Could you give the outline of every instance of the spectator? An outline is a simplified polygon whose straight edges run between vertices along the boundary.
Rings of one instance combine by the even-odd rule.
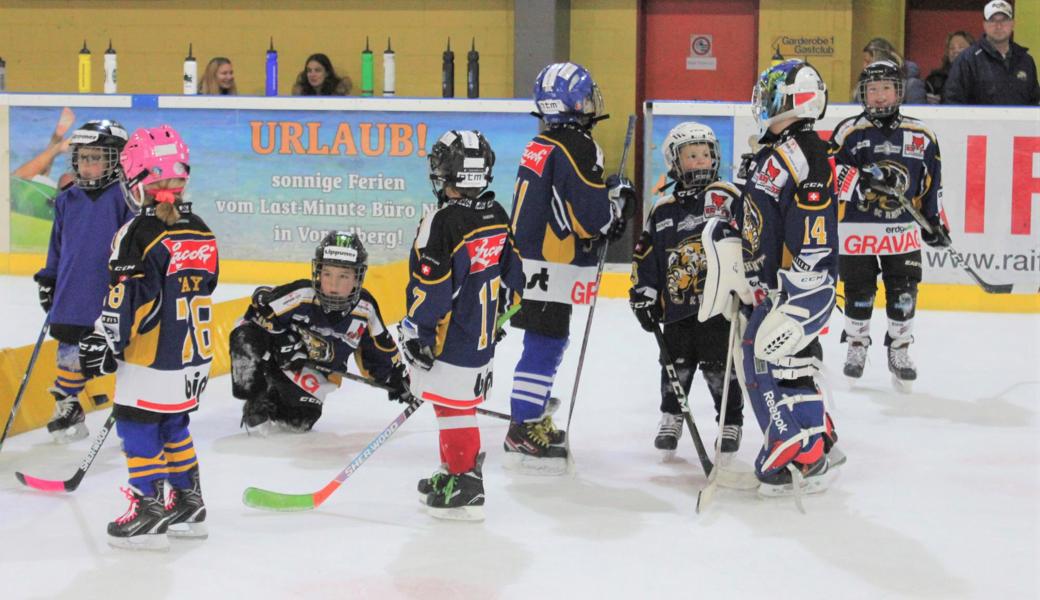
[[[1013,10],[1010,4],[1003,0],[992,0],[984,8],[984,36],[964,51],[952,64],[944,89],[943,103],[952,104],[997,105],[1037,105],[1040,101],[1040,85],[1038,85],[1036,64],[1026,48],[1011,41],[1014,25]]]
[[[903,104],[927,104],[927,95],[924,82],[920,78],[920,70],[916,63],[909,61],[905,61],[892,44],[884,38],[873,38],[863,49],[863,68],[876,61],[887,60],[898,65],[904,74],[904,91]],[[858,82],[852,91],[852,102],[861,102]]]
[[[328,57],[320,52],[312,55],[306,60],[304,70],[299,73],[292,91],[293,96],[307,96],[311,95],[326,96],[347,96],[352,88],[351,80],[346,76],[341,77],[337,75]]]
[[[953,61],[966,49],[974,43],[974,38],[968,33],[960,30],[949,34],[946,39],[945,49],[940,68],[933,70],[925,80],[929,103],[934,104],[941,102],[944,87]]]
[[[237,88],[234,76],[233,66],[230,60],[224,57],[215,57],[209,61],[201,79],[198,90],[201,95],[237,95]]]

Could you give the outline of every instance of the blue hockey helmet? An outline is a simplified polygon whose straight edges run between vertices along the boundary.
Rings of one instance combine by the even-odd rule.
[[[826,86],[817,70],[811,65],[801,60],[791,59],[771,67],[761,73],[753,90],[752,104],[755,118],[763,135],[772,123],[791,118],[818,120],[824,116],[827,105],[827,95]]]
[[[542,69],[535,80],[533,94],[538,116],[548,125],[555,125],[573,123],[589,128],[598,120],[603,119],[604,103],[600,91],[588,70],[582,66],[571,62],[551,64]]]

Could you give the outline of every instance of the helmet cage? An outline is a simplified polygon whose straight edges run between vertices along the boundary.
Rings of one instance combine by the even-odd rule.
[[[577,63],[566,62],[551,64],[542,69],[535,80],[533,92],[537,115],[549,126],[573,123],[587,128],[592,126],[599,115],[605,114],[605,104],[600,90],[587,69]]]
[[[698,123],[680,123],[671,130],[664,140],[662,152],[664,156],[665,162],[669,169],[668,175],[685,188],[702,188],[717,180],[720,167],[720,145],[712,130],[708,127]],[[682,148],[692,144],[707,144],[712,162],[710,168],[685,170],[682,165]]]
[[[91,120],[73,132],[69,140],[71,151],[71,164],[76,185],[85,190],[95,190],[105,188],[119,178],[120,154],[128,139],[127,131],[117,122],[109,120]],[[100,160],[104,162],[104,168],[100,176],[94,179],[86,179],[80,172],[80,166],[84,159],[81,155],[82,148],[93,148],[103,151],[100,157],[87,159],[91,161]]]
[[[367,252],[355,234],[341,231],[330,232],[319,244],[312,260],[312,286],[324,311],[328,312],[345,311],[353,308],[359,300],[365,275],[367,271]],[[323,266],[334,266],[354,269],[356,276],[355,288],[346,296],[324,293],[321,283],[321,274]]]
[[[876,61],[867,66],[860,75],[858,86],[858,91],[861,103],[867,116],[871,118],[886,118],[896,113],[903,102],[905,97],[905,83],[899,68],[895,63],[888,61]],[[870,83],[890,80],[894,85],[896,99],[891,105],[882,107],[871,106],[868,101],[867,94],[867,89]]]
[[[495,155],[487,140],[478,130],[451,130],[443,134],[434,145],[428,156],[431,185],[435,194],[441,201],[447,201],[444,188],[453,187],[465,198],[476,199],[487,189],[493,179],[492,173],[495,160]]]

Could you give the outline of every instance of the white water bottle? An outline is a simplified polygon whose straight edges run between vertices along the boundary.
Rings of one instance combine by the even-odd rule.
[[[389,36],[387,48],[383,54],[383,66],[384,70],[383,83],[383,96],[395,96],[395,76],[396,72],[395,63],[395,54],[391,47]]]
[[[104,71],[105,75],[104,84],[104,94],[113,94],[117,93],[117,58],[116,51],[113,49],[111,40],[110,39],[109,46],[104,55]]]
[[[183,69],[183,94],[188,95],[196,95],[198,90],[197,75],[197,63],[192,54],[192,45],[189,43],[189,52],[184,62]]]

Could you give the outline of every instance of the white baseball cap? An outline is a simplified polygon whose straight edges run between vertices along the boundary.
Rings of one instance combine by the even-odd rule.
[[[1005,14],[1009,19],[1013,19],[1013,9],[1010,3],[1004,0],[992,0],[984,7],[984,18],[988,21],[995,15],[999,13]]]

